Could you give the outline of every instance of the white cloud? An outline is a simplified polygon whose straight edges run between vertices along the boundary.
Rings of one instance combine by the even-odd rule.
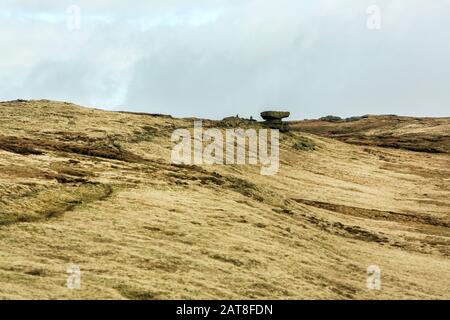
[[[0,16],[0,82],[0,99],[29,98],[46,98],[73,101],[83,105],[168,113],[181,116],[194,115],[217,118],[231,114],[254,115],[266,108],[285,108],[291,110],[295,118],[314,117],[326,114],[350,115],[370,113],[392,113],[422,115],[449,115],[450,44],[448,40],[450,27],[449,0],[424,1],[420,0],[373,1],[349,0],[292,0],[188,1],[184,0],[154,1],[135,1],[131,4],[121,1],[58,1],[2,0],[4,10]],[[382,8],[382,30],[372,31],[366,29],[366,8],[375,3]],[[81,30],[69,31],[66,26],[66,7],[73,4],[81,7]]]

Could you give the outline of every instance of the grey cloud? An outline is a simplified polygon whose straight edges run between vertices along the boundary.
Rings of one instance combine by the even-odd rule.
[[[373,1],[347,0],[296,1],[292,0],[270,1],[137,1],[130,5],[121,1],[60,1],[56,6],[54,1],[7,1],[4,5],[10,16],[0,16],[0,36],[5,39],[0,46],[0,79],[4,84],[0,89],[0,99],[25,98],[45,98],[66,100],[97,107],[168,113],[180,116],[200,116],[218,118],[231,114],[254,115],[266,108],[285,108],[291,110],[295,118],[315,117],[327,114],[346,116],[370,113],[389,113],[442,116],[449,115],[450,92],[447,88],[450,75],[450,45],[448,41],[450,26],[450,1],[438,0],[429,3],[419,0],[376,1],[382,10],[382,30],[369,32],[366,27],[366,9]],[[65,5],[80,4],[82,12],[82,28],[76,31],[67,30],[63,19],[33,19],[20,17],[19,12],[43,13],[65,17]]]

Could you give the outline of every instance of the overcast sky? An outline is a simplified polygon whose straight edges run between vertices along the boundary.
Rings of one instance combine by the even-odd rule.
[[[220,118],[231,115],[254,116],[267,109],[290,110],[294,119],[313,118],[329,114],[344,116],[381,113],[428,116],[450,116],[450,0],[213,0],[196,1],[182,0],[119,1],[115,0],[0,0],[0,100],[46,98],[113,110],[130,110],[186,116]],[[377,15],[366,11],[371,4],[381,8],[381,29],[369,29],[366,22]],[[80,7],[80,25],[77,29],[76,10],[68,9],[71,4]]]

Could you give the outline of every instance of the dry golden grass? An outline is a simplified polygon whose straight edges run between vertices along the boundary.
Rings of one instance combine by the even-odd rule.
[[[71,104],[43,100],[39,101],[0,103],[0,299],[218,299],[262,298],[285,299],[420,299],[450,299],[450,293],[450,156],[345,144],[332,139],[299,132],[283,134],[281,145],[281,169],[277,176],[261,176],[257,166],[175,166],[170,164],[170,135],[175,128],[192,126],[192,120],[113,112],[82,108]],[[366,288],[367,269],[368,265],[378,265],[382,272],[382,289],[374,292]],[[66,287],[67,268],[72,263],[81,268],[81,290],[71,290]],[[314,148],[294,148],[297,141],[308,141]],[[21,146],[38,152],[22,152]]]
[[[357,117],[346,121],[330,121],[314,120],[294,121],[290,124],[293,129],[327,137],[335,138],[345,142],[360,145],[367,145],[409,150],[421,152],[438,153],[450,153],[450,118],[418,118],[390,115],[384,116],[365,116],[361,118]]]

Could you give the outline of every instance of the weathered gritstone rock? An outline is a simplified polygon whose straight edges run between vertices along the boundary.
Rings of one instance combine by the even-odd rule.
[[[281,119],[286,118],[290,116],[290,112],[274,111],[266,111],[261,113],[261,117],[265,120],[270,120],[274,119],[275,120],[277,119],[281,121]]]
[[[284,118],[286,118],[290,116],[290,112],[276,111],[266,111],[261,113],[261,117],[265,120],[264,124],[269,127],[273,129],[278,129],[283,132],[288,131],[289,129],[288,125],[281,120]]]

